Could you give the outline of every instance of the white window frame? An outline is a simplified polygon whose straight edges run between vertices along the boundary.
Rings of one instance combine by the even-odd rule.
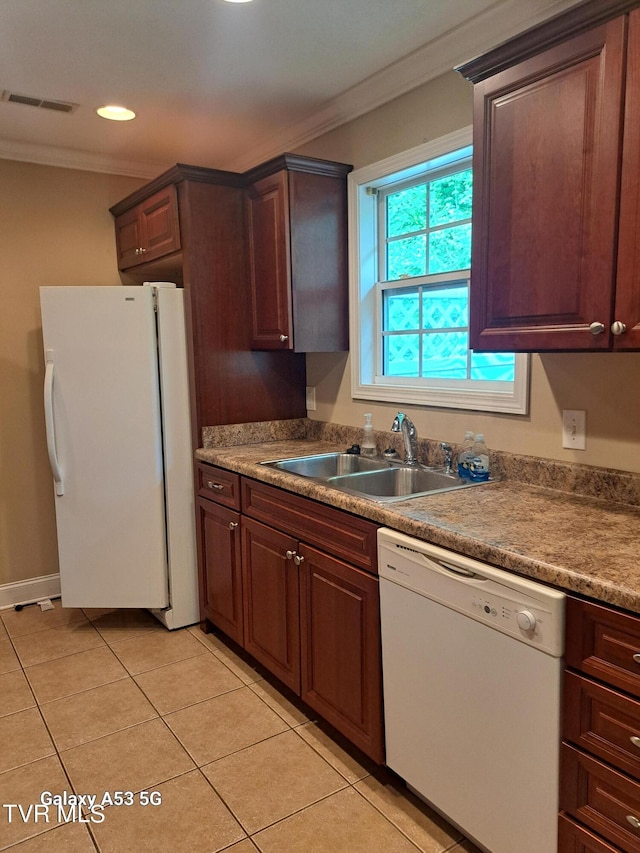
[[[349,240],[349,284],[352,398],[383,402],[416,404],[428,406],[527,415],[529,399],[529,354],[515,354],[515,382],[480,382],[476,380],[446,380],[387,377],[381,375],[382,316],[380,290],[378,286],[378,223],[376,194],[371,191],[419,174],[427,164],[432,167],[468,157],[472,141],[472,128],[468,127],[354,171],[348,175]],[[409,286],[411,279],[401,279],[398,286]],[[466,277],[464,272],[456,272],[455,277],[461,279]]]

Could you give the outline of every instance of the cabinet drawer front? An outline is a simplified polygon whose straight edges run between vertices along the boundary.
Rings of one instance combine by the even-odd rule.
[[[603,836],[607,840],[618,846],[627,853],[640,853],[640,784],[570,746],[563,743],[561,762],[561,808],[570,815]]]
[[[583,827],[575,823],[564,815],[561,814],[559,820],[559,853],[619,853],[619,849],[613,847],[587,830]]]
[[[377,546],[376,537],[377,525],[358,517],[251,479],[242,478],[242,506],[245,514],[264,522],[328,553],[377,575]]]
[[[240,510],[240,477],[235,473],[213,466],[202,463],[197,463],[196,474],[197,492],[199,496],[207,498],[233,509]]]
[[[567,671],[565,675],[564,694],[564,712],[563,733],[565,738],[614,765],[634,778],[640,781],[640,703],[611,689]]]
[[[640,698],[640,618],[613,610],[603,606],[570,598],[567,602],[567,631],[566,664],[572,667]]]

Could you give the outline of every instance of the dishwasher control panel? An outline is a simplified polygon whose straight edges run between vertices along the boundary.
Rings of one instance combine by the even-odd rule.
[[[564,612],[565,594],[520,576],[381,527],[378,532],[379,573],[381,580],[390,581],[428,598],[554,656],[562,656],[564,649]]]

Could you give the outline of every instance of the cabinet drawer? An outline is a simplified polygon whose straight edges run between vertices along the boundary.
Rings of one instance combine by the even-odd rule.
[[[640,781],[640,702],[568,671],[565,675],[563,733],[565,738],[608,762]]]
[[[233,509],[240,510],[240,478],[238,474],[213,466],[202,463],[196,463],[196,487],[198,495],[206,498]]]
[[[619,853],[619,849],[613,847],[581,826],[575,823],[564,815],[561,814],[559,820],[559,853]]]
[[[377,525],[364,519],[248,478],[242,478],[242,501],[243,513],[278,529],[361,568],[377,575],[377,544],[376,537]]]
[[[567,744],[563,744],[561,756],[561,780],[560,807],[570,815],[628,853],[640,853],[640,784],[625,775],[614,770]]]
[[[569,598],[567,602],[567,631],[566,664],[591,676],[640,698],[640,618],[596,604]]]

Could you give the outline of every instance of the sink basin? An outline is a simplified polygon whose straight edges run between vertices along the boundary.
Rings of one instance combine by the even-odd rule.
[[[380,502],[398,501],[439,492],[479,485],[462,479],[455,474],[448,474],[443,470],[406,466],[343,452],[335,452],[261,462],[262,465],[315,480],[345,492]]]
[[[273,468],[311,478],[325,480],[333,477],[361,472],[374,472],[380,469],[387,469],[389,464],[382,460],[376,460],[354,454],[337,452],[264,462],[262,464]]]
[[[327,484],[342,490],[378,501],[396,501],[418,496],[467,487],[476,484],[463,480],[456,475],[437,470],[407,467],[390,467],[383,470],[332,477]]]

